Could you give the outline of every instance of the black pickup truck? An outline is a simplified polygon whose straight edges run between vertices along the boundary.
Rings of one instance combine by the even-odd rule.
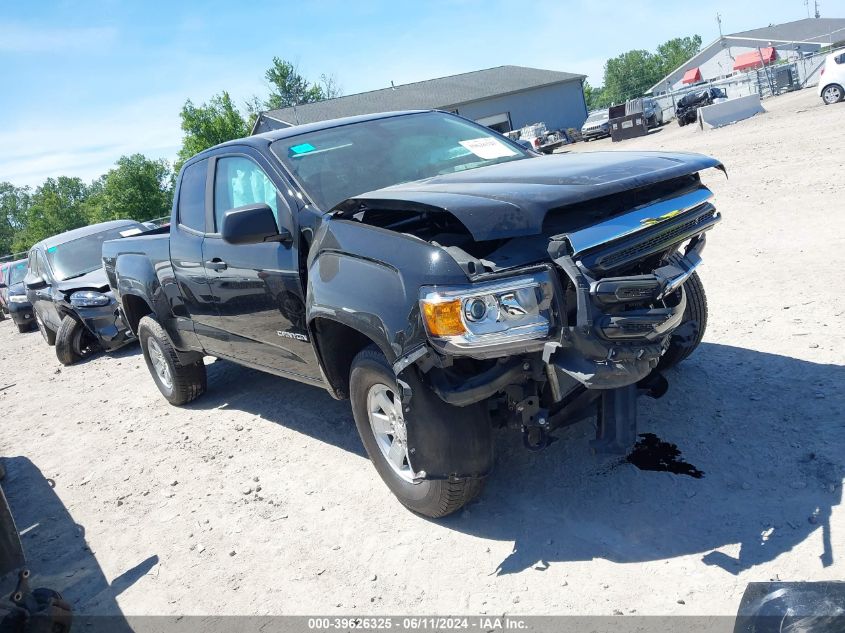
[[[170,227],[103,244],[104,266],[127,325],[138,335],[146,362],[160,391],[173,405],[188,403],[206,390],[205,354],[326,388],[335,398],[349,398],[360,436],[379,474],[402,503],[416,512],[435,517],[454,512],[477,494],[493,465],[493,427],[510,426],[521,432],[528,449],[543,449],[554,429],[591,416],[598,418],[594,451],[626,453],[636,439],[636,396],[661,396],[667,385],[659,371],[684,359],[700,342],[706,323],[706,299],[697,274],[705,233],[721,219],[698,172],[722,164],[698,154],[603,152],[539,156],[480,125],[446,112],[422,111],[370,115],[292,127],[225,143],[191,158],[179,173]]]

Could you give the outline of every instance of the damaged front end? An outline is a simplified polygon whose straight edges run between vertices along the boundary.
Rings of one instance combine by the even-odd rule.
[[[472,286],[422,288],[419,306],[431,346],[414,358],[432,390],[446,403],[463,407],[486,400],[495,419],[522,430],[526,447],[537,450],[547,445],[550,431],[597,414],[597,438],[591,445],[596,452],[626,453],[636,440],[636,400],[639,395],[662,396],[668,383],[655,369],[685,320],[687,301],[684,285],[700,264],[706,234],[721,218],[710,201],[712,194],[695,179],[671,194],[628,211],[576,229],[545,236],[547,262],[518,269],[476,275]],[[495,250],[480,261],[470,268],[495,267]],[[503,247],[513,252],[513,243]]]

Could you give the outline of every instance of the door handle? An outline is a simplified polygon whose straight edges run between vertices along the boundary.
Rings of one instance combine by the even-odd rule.
[[[217,272],[219,272],[227,269],[227,265],[222,259],[218,258],[213,259],[205,262],[206,267]]]

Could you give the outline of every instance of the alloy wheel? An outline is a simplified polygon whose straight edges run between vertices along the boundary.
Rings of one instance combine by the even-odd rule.
[[[367,412],[370,425],[378,447],[390,468],[401,478],[412,483],[414,474],[409,462],[406,425],[403,417],[401,401],[391,388],[383,384],[374,384],[367,393]]]

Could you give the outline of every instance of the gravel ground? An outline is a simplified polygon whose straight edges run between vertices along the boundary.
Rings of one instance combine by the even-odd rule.
[[[501,614],[733,614],[748,581],[841,579],[845,574],[845,513],[841,508],[845,435],[845,296],[841,272],[845,266],[845,217],[842,190],[845,103],[824,108],[812,89],[766,101],[767,114],[709,133],[670,124],[644,138],[613,145],[607,140],[573,146],[573,151],[643,149],[699,151],[717,156],[729,167],[729,180],[716,171],[704,174],[725,220],[711,233],[701,274],[709,295],[711,320],[704,342],[694,356],[668,376],[671,390],[661,401],[640,400],[641,429],[678,446],[684,459],[705,473],[703,478],[639,470],[630,464],[595,460],[586,448],[593,429],[588,421],[570,428],[544,453],[525,452],[517,435],[503,432],[497,439],[497,467],[481,500],[457,515],[437,522],[414,516],[395,501],[364,456],[347,402],[336,402],[320,390],[219,361],[209,365],[209,393],[188,408],[172,408],[158,394],[136,346],[63,369],[37,332],[19,336],[9,321],[0,324],[0,446],[9,470],[5,485],[37,583],[61,590],[80,612],[142,614],[474,613]]]

